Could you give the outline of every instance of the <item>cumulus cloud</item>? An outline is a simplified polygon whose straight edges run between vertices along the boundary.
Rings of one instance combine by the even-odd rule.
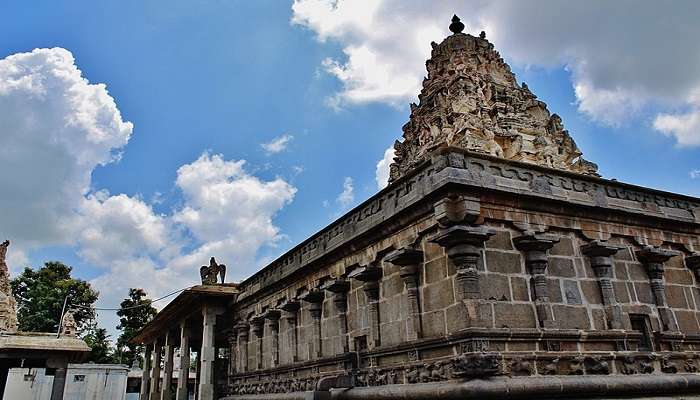
[[[349,0],[294,0],[292,22],[311,29],[321,41],[332,40],[341,44],[345,57],[325,60],[323,66],[342,83],[342,89],[333,99],[335,103],[381,102],[399,104],[414,101],[425,73],[424,62],[430,52],[430,40],[440,42],[448,33],[447,28],[452,12],[460,15],[472,34],[485,30],[489,38],[504,55],[519,66],[563,67],[569,70],[579,110],[599,122],[610,125],[619,125],[638,117],[647,106],[700,108],[700,52],[696,38],[700,36],[700,3],[688,0],[674,3],[673,8],[664,3],[623,1],[563,2],[542,0],[529,2],[511,0],[498,2],[450,0],[430,2],[430,7],[419,1],[379,0],[362,7]],[[698,141],[689,139],[688,133],[676,128],[663,131],[675,137],[680,145],[697,145]],[[679,120],[690,119],[690,114],[675,115]]]
[[[353,181],[351,177],[345,177],[343,183],[343,189],[341,193],[337,196],[336,201],[342,209],[344,209],[351,205],[355,201],[354,192]]]
[[[114,100],[102,84],[90,84],[77,67],[71,53],[65,49],[55,48],[16,54],[0,60],[0,128],[4,142],[0,149],[0,184],[4,195],[0,197],[0,208],[7,211],[0,220],[0,235],[13,241],[9,256],[10,266],[26,262],[26,251],[48,245],[73,245],[82,259],[104,271],[91,282],[101,292],[99,304],[113,307],[127,294],[130,287],[142,287],[153,297],[197,283],[199,267],[212,256],[229,265],[229,279],[240,279],[255,271],[258,261],[258,252],[263,246],[275,246],[283,236],[273,222],[275,214],[293,199],[297,189],[280,178],[265,182],[246,171],[244,160],[227,160],[220,154],[203,153],[197,160],[179,167],[175,184],[183,198],[180,206],[168,214],[157,213],[152,205],[160,201],[163,195],[157,194],[150,203],[139,197],[92,189],[91,175],[95,167],[117,161],[133,130],[132,124],[123,120]],[[104,312],[101,317],[106,328],[113,330],[116,325],[116,316]],[[273,152],[281,149],[292,137],[288,136],[270,148]]]
[[[51,48],[12,55],[0,60],[0,131],[2,135],[0,150],[0,187],[4,188],[0,200],[0,209],[6,210],[0,220],[0,235],[13,239],[11,254],[36,245],[64,244],[75,234],[77,211],[90,189],[91,173],[99,165],[105,165],[118,159],[120,149],[127,143],[132,133],[133,125],[123,119],[114,101],[103,84],[91,84],[78,69],[70,52],[61,48]]]
[[[390,166],[393,161],[395,155],[393,145],[385,150],[383,158],[377,162],[375,174],[375,178],[377,185],[378,189],[384,189],[388,184],[390,170]]]
[[[293,136],[288,134],[283,135],[275,138],[268,142],[261,144],[261,147],[269,154],[275,154],[284,151],[293,138]]]
[[[669,136],[674,136],[680,146],[696,146],[700,145],[700,109],[698,109],[687,113],[677,114],[661,114],[656,117],[653,123],[654,128]]]

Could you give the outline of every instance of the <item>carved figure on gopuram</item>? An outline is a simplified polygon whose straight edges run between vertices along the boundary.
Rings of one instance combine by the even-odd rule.
[[[0,244],[0,332],[17,332],[17,326],[16,301],[12,294],[10,284],[9,268],[6,263],[6,255],[10,242],[6,240]]]
[[[454,33],[438,44],[433,41],[431,57],[426,63],[427,75],[423,82],[418,104],[411,104],[410,120],[403,126],[403,141],[394,143],[395,157],[390,169],[390,182],[396,180],[430,157],[432,151],[445,147],[457,147],[465,150],[587,175],[597,176],[597,165],[582,158],[582,154],[557,114],[550,114],[545,103],[537,99],[525,83],[518,84],[515,76],[483,32],[477,37],[462,32],[464,25],[455,15],[449,29]]]

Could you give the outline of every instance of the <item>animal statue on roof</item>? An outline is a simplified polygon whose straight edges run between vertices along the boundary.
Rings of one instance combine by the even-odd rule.
[[[226,266],[223,264],[217,264],[217,263],[214,257],[211,257],[209,266],[202,266],[200,269],[200,274],[203,285],[212,285],[217,284],[217,276],[220,276],[221,282],[223,285],[225,278],[226,270]]]

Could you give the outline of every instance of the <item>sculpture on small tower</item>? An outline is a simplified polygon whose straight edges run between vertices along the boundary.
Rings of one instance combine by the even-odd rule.
[[[217,264],[217,263],[214,257],[211,257],[209,266],[201,266],[200,271],[201,280],[203,285],[213,285],[217,284],[217,276],[220,276],[221,282],[223,285],[225,278],[226,270],[226,266],[223,264]]]
[[[6,240],[0,244],[0,332],[17,332],[17,326],[16,301],[12,294],[10,284],[9,268],[6,263],[6,255],[10,242]]]

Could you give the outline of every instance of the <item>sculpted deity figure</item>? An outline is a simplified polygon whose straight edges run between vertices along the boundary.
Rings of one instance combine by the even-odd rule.
[[[201,280],[203,285],[212,285],[217,284],[217,276],[220,276],[221,282],[223,285],[225,278],[226,270],[226,266],[222,264],[217,264],[217,263],[214,257],[211,257],[209,266],[201,266],[200,271]]]

